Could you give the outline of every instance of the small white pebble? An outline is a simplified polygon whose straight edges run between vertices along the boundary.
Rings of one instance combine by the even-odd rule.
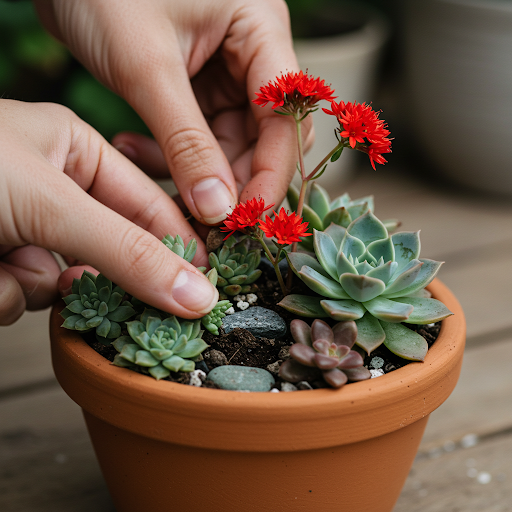
[[[202,385],[202,379],[201,377],[205,378],[207,374],[203,371],[199,369],[191,371],[190,374],[190,378],[189,385],[199,387],[203,386]]]
[[[370,366],[371,366],[376,369],[382,368],[382,367],[384,364],[384,359],[380,357],[373,357],[371,361],[370,362]]]
[[[478,475],[478,471],[476,468],[472,467],[470,468],[468,468],[467,473],[466,473],[469,478],[474,478]]]
[[[491,474],[487,472],[480,472],[479,474],[478,472],[477,479],[478,483],[483,484],[487,484],[491,482],[492,478]]]
[[[275,393],[279,393],[280,391],[280,390],[276,388],[273,388],[269,391]]]
[[[450,439],[443,444],[443,447],[444,451],[449,452],[450,452],[454,451],[456,447],[456,443]]]
[[[246,296],[244,295],[237,295],[233,297],[233,300],[237,302],[240,301],[244,301],[246,300]]]
[[[68,457],[67,455],[62,453],[57,453],[59,454],[56,454],[54,459],[56,463],[61,464],[66,463],[68,459]]]
[[[234,307],[232,305],[230,308],[225,311],[226,316],[227,315],[230,315],[235,313]]]
[[[237,306],[241,311],[245,310],[249,307],[249,303],[241,300],[237,302]]]
[[[370,369],[371,378],[375,378],[384,375],[385,373],[382,369],[378,368],[380,369]]]
[[[253,304],[253,303],[257,302],[258,298],[256,294],[250,293],[246,295],[246,299],[245,299],[249,304]]]
[[[462,438],[460,443],[463,448],[469,448],[477,445],[479,440],[478,441],[478,436],[475,434],[467,434]]]
[[[436,324],[434,323],[429,323],[431,324],[427,324],[427,327],[432,327]]]

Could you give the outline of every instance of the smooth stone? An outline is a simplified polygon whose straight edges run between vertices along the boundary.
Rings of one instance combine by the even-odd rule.
[[[257,337],[274,338],[279,338],[285,335],[287,330],[286,323],[278,314],[271,310],[258,306],[254,306],[244,311],[237,312],[231,315],[227,316],[223,319],[223,327],[226,334],[237,328],[243,328],[247,330]]]
[[[231,365],[216,367],[208,373],[207,379],[218,385],[221,389],[228,390],[259,392],[267,392],[271,389],[275,382],[274,377],[266,370],[259,368]]]
[[[267,273],[271,273],[270,276],[275,276],[275,270],[272,264],[266,257],[262,256],[260,263],[259,268]],[[288,270],[288,263],[285,257],[279,263],[279,268],[283,277],[286,277]]]

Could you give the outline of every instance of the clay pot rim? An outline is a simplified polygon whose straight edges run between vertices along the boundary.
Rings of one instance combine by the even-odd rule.
[[[62,308],[61,300],[52,310],[50,327],[52,343],[52,355],[57,378],[69,396],[90,413],[118,426],[133,414],[131,407],[137,408],[137,414],[154,424],[149,435],[160,440],[177,440],[182,443],[218,449],[217,442],[204,439],[198,442],[193,432],[202,428],[199,424],[205,418],[217,424],[211,429],[233,434],[233,446],[237,447],[236,430],[250,424],[271,425],[276,436],[282,438],[280,449],[288,449],[297,442],[290,433],[285,436],[277,435],[278,429],[292,428],[300,422],[303,426],[296,429],[314,432],[314,424],[319,421],[346,426],[347,432],[314,433],[304,449],[356,441],[395,430],[427,415],[444,401],[454,388],[460,369],[465,338],[465,319],[460,305],[448,288],[437,279],[428,287],[433,295],[441,300],[455,314],[444,320],[438,340],[429,351],[423,363],[413,363],[381,377],[347,385],[340,389],[322,389],[284,393],[245,393],[187,386],[167,381],[158,381],[127,369],[115,367],[86,344],[77,332],[60,328],[61,319],[58,313]],[[254,440],[253,449],[269,449],[267,435]],[[360,416],[369,413],[379,424],[371,424]],[[144,423],[130,428],[136,433],[147,429]],[[404,404],[412,400],[414,406],[405,412]],[[179,424],[180,432],[175,431]]]

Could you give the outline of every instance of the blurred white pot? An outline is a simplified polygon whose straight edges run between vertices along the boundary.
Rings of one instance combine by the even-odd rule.
[[[403,2],[405,12],[405,45],[407,70],[408,112],[419,141],[433,161],[447,176],[461,183],[485,191],[512,194],[512,2],[503,0],[407,0]]]
[[[321,77],[336,90],[337,101],[371,102],[379,60],[384,45],[389,35],[389,23],[373,11],[359,10],[355,13],[347,12],[347,16],[362,18],[360,25],[357,29],[343,34],[327,37],[300,39],[295,40],[295,48],[301,69],[308,69],[309,74]],[[316,137],[314,146],[305,158],[306,169],[310,171],[317,165],[336,144],[334,130],[337,125],[335,118],[324,113],[320,110],[313,114]],[[346,180],[354,164],[354,152],[345,150],[338,161],[329,164],[326,172],[317,182],[328,189],[335,186],[335,191],[339,190],[342,182]],[[300,178],[297,172],[294,182],[300,187]],[[328,103],[322,102],[321,107],[329,108]]]

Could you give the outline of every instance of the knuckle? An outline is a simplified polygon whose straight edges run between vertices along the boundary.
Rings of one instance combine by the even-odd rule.
[[[207,166],[212,157],[214,150],[214,145],[208,134],[194,128],[187,128],[173,134],[167,138],[164,144],[164,154],[168,157],[171,167],[171,171],[178,169],[184,172]]]

